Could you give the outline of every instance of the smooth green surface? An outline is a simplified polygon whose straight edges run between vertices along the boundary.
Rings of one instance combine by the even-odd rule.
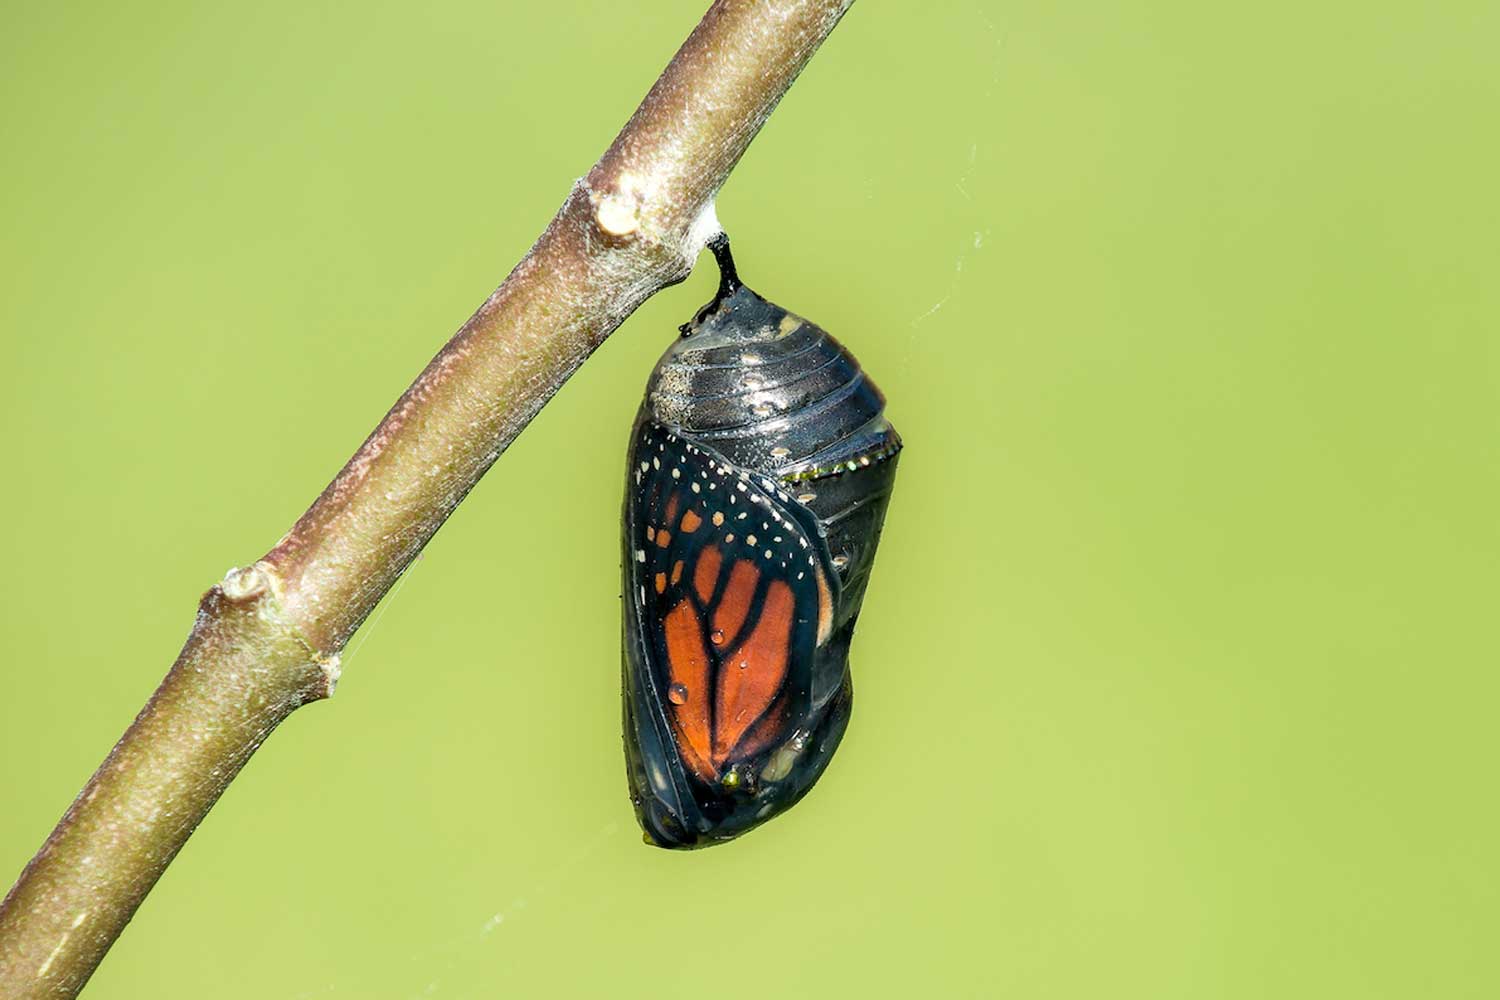
[[[684,856],[642,847],[626,798],[618,724],[618,514],[626,431],[651,362],[715,284],[709,265],[640,311],[525,432],[352,645],[337,698],[299,713],[267,744],[190,843],[100,969],[89,996],[230,998],[988,996],[1038,998],[1494,997],[1500,990],[1495,762],[1500,288],[1500,8],[1493,3],[982,3],[857,4],[742,163],[718,205],[752,286],[843,336],[884,389],[908,448],[854,651],[857,710],[840,756],[806,803],[737,844]],[[0,337],[7,567],[0,588],[0,883],[16,874],[172,661],[200,590],[275,542],[439,345],[497,283],[612,136],[701,11],[702,2],[561,3],[12,5],[0,26]]]

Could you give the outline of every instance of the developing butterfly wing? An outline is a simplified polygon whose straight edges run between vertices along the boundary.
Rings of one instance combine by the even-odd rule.
[[[847,723],[850,695],[846,659],[828,645],[839,586],[813,516],[770,479],[735,469],[713,450],[685,440],[648,420],[637,425],[626,494],[625,527],[625,731],[634,802],[648,836],[663,846],[693,846],[734,837],[796,802],[821,772]]]

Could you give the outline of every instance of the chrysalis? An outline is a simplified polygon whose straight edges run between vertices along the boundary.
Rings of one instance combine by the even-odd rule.
[[[740,283],[723,234],[709,244],[722,271],[719,292],[687,325],[654,370],[632,432],[624,508],[624,738],[632,800],[649,844],[673,848],[706,846],[736,837],[796,803],[823,773],[847,726],[851,708],[849,646],[878,543],[902,442],[883,414],[884,398],[850,353],[821,328],[762,298]]]

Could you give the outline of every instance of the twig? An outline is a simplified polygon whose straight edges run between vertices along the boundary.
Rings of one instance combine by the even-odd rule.
[[[290,532],[255,565],[232,572],[204,596],[188,641],[164,681],[73,804],[0,906],[0,995],[10,998],[75,996],[178,850],[261,742],[298,706],[331,695],[339,675],[339,652],[370,611],[486,470],[589,354],[649,295],[686,277],[705,242],[717,229],[712,200],[762,123],[853,0],[717,0],[692,33],[604,156],[580,182],[529,253],[426,368]]]

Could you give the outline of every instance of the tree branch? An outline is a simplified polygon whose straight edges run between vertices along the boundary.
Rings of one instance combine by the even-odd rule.
[[[571,194],[529,253],[424,370],[290,532],[255,565],[232,572],[205,595],[186,645],[159,688],[73,804],[0,906],[0,995],[19,998],[76,996],[170,861],[261,742],[298,706],[331,695],[339,675],[339,652],[366,616],[486,470],[593,350],[651,294],[686,277],[707,238],[717,230],[712,200],[762,123],[853,0],[717,0],[691,34],[607,152]]]

